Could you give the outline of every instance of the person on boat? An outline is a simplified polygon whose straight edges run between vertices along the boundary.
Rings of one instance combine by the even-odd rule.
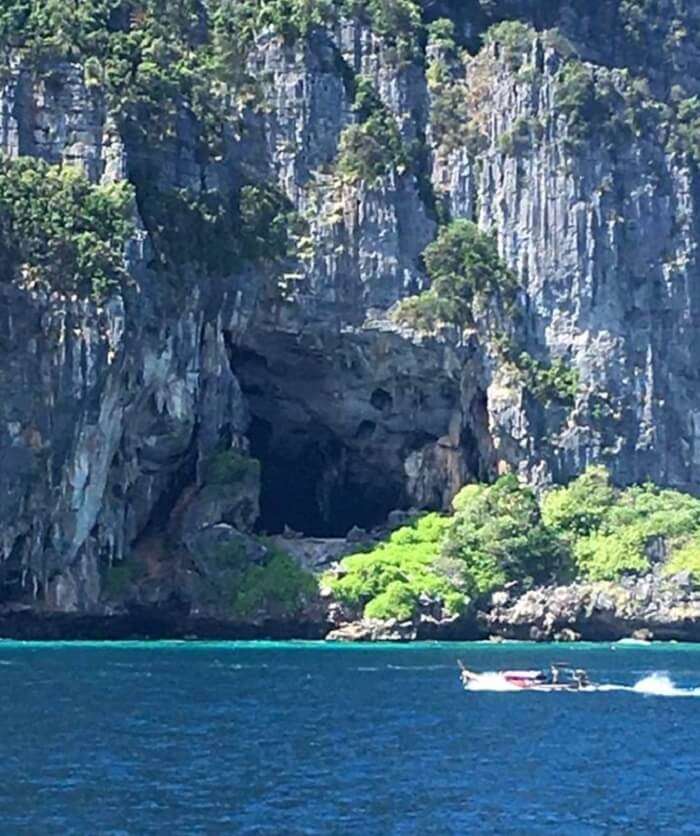
[[[551,677],[551,684],[555,685],[559,683],[559,670],[556,666],[552,665],[550,669]]]
[[[590,681],[585,670],[581,669],[576,669],[574,672],[574,678],[577,684],[579,689],[590,686]]]

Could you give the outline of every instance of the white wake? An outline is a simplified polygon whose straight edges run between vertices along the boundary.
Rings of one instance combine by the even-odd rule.
[[[683,688],[677,687],[671,678],[664,674],[655,673],[642,679],[635,684],[632,689],[636,693],[669,697],[688,696],[700,696],[700,687],[692,688]]]
[[[478,680],[469,681],[468,691],[490,691],[501,692],[520,691],[525,690],[507,681],[502,674],[495,672],[486,672],[479,675]]]
[[[604,691],[624,691],[649,696],[674,697],[700,697],[700,687],[692,688],[686,688],[678,687],[668,675],[656,672],[641,679],[632,686],[613,684],[603,684],[598,686],[593,690]]]

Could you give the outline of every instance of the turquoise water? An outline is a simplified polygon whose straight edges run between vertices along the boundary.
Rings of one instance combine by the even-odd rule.
[[[684,690],[700,686],[700,646],[662,646],[429,644],[402,646],[334,646],[299,643],[0,643],[0,833],[5,834],[249,834],[654,833],[700,833],[700,700]],[[553,659],[587,667],[594,680],[631,686],[653,673],[668,675],[676,686],[657,678],[667,696],[621,691],[581,694],[463,692],[458,682],[457,658],[478,670],[541,666]]]

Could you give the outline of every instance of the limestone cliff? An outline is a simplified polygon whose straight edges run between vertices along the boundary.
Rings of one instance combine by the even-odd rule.
[[[510,470],[539,485],[566,480],[591,462],[606,463],[620,485],[646,479],[700,493],[700,345],[695,337],[700,310],[698,138],[700,116],[691,105],[700,90],[700,10],[691,0],[549,0],[422,0],[421,21],[397,33],[370,10],[329,14],[294,35],[260,24],[244,54],[243,82],[218,99],[221,128],[216,148],[201,152],[207,123],[191,101],[174,94],[173,130],[157,135],[124,114],[82,54],[37,56],[17,34],[2,44],[0,74],[0,151],[81,168],[94,184],[128,180],[135,186],[134,229],[125,256],[129,280],[100,299],[12,278],[0,283],[0,602],[50,611],[100,613],[115,605],[105,581],[114,566],[138,561],[152,582],[138,603],[198,601],[192,585],[201,553],[252,531],[279,533],[286,524],[309,535],[340,537],[356,524],[370,530],[396,508],[444,508],[462,483]],[[391,314],[397,302],[429,284],[420,256],[446,218],[469,218],[496,235],[499,252],[520,282],[516,316],[486,308],[473,327],[424,333],[396,324]],[[237,204],[250,183],[275,189],[295,219],[289,247],[276,259],[264,250],[229,257],[224,239],[237,231],[212,228],[211,215],[184,212],[183,201]],[[386,137],[400,152],[377,149],[381,170],[363,178],[342,165],[350,127],[363,124],[361,91],[372,88]],[[574,393],[545,393],[536,379],[557,364],[576,382]],[[230,453],[259,460],[262,468],[219,479],[216,462]],[[135,3],[130,14],[110,18],[110,30],[127,33],[140,25]],[[201,1],[193,48],[207,43],[208,3]]]

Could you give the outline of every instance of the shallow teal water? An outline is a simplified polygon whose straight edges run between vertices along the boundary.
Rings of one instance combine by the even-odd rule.
[[[700,698],[675,698],[620,691],[587,694],[465,693],[458,684],[457,658],[478,670],[542,666],[555,659],[587,667],[595,680],[630,685],[653,673],[667,673],[681,689],[700,686],[700,645],[621,646],[599,645],[556,646],[513,644],[320,645],[312,643],[0,643],[0,834],[303,833],[700,833]]]

